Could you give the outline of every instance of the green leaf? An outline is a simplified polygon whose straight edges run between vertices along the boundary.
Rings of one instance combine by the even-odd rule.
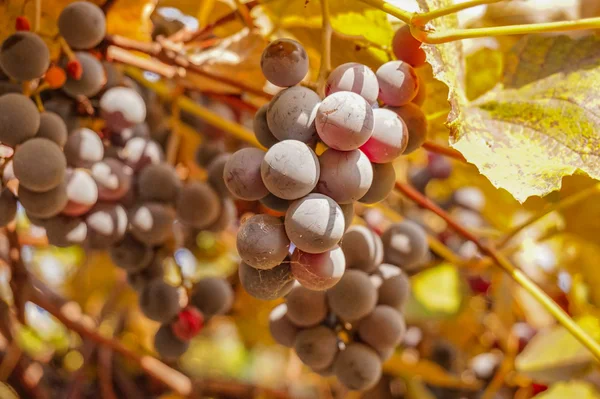
[[[462,294],[460,276],[456,267],[450,264],[442,264],[433,268],[423,271],[412,278],[412,294],[415,301],[428,312],[436,314],[452,315],[457,313],[460,309],[462,301]]]
[[[552,386],[549,390],[535,397],[537,398],[542,399],[562,399],[566,398],[589,399],[600,399],[600,395],[593,385],[589,383],[581,381],[569,381],[571,382],[559,383]]]

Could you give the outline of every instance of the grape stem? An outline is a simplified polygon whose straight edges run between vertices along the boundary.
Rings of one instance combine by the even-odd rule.
[[[458,151],[449,147],[441,145],[435,142],[427,140],[423,143],[422,147],[427,150],[431,152],[437,153],[452,158],[461,162],[465,163],[467,162],[463,155]]]
[[[419,26],[423,27],[430,21],[437,18],[453,14],[466,9],[482,5],[495,3],[500,2],[506,0],[468,0],[461,3],[454,4],[431,11],[427,12],[418,13],[414,13],[410,21],[411,25],[415,26]]]
[[[567,330],[600,361],[600,344],[571,319],[567,313],[557,304],[534,282],[521,270],[516,267],[503,255],[493,247],[485,243],[452,218],[449,214],[432,201],[420,193],[409,185],[400,182],[396,182],[396,187],[398,191],[422,207],[431,211],[440,217],[455,231],[464,238],[475,243],[478,248],[498,265],[518,284],[533,297],[539,302],[542,307],[546,310]]]
[[[317,84],[317,93],[323,98],[325,95],[325,86],[328,75],[331,70],[331,42],[333,31],[330,20],[329,4],[329,0],[321,0],[322,21],[321,44],[321,58]]]
[[[34,7],[34,13],[35,11],[34,18],[34,22],[33,31],[37,33],[40,29],[41,21],[42,5],[42,1],[40,0],[35,0]]]
[[[181,85],[177,85],[171,94],[172,101],[171,108],[171,133],[169,136],[166,147],[166,159],[169,164],[174,166],[177,162],[178,155],[181,138],[179,128],[181,109],[178,100],[183,93],[184,89]]]

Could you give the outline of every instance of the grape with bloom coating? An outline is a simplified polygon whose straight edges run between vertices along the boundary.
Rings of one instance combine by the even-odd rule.
[[[228,153],[224,153],[215,157],[206,168],[207,177],[207,181],[216,192],[222,197],[228,197],[230,193],[224,179],[224,173],[225,167],[230,158],[231,158],[232,154]]]
[[[87,212],[97,203],[98,197],[98,188],[93,178],[86,169],[68,169],[66,176],[66,193],[68,200],[67,206],[63,208],[63,214],[70,216],[80,216]]]
[[[96,183],[98,190],[98,199],[105,201],[116,201],[121,199],[128,193],[131,188],[133,176],[133,172],[131,168],[127,166],[117,159],[111,158],[105,158],[104,160],[94,163],[91,168],[91,174]]]
[[[294,346],[295,339],[299,329],[291,322],[287,316],[287,305],[283,303],[274,308],[271,312],[269,318],[269,330],[274,340],[279,344],[290,348]]]
[[[201,167],[205,168],[218,156],[225,152],[225,144],[223,140],[209,140],[211,141],[203,142],[202,144],[197,150],[195,156],[195,160],[197,164]]]
[[[261,176],[265,186],[271,194],[283,199],[294,200],[302,197],[310,193],[315,187],[318,181],[320,173],[320,169],[319,162],[314,152],[305,144],[296,140],[285,140],[276,144],[270,148],[264,157],[261,167]]]
[[[426,60],[426,56],[424,50],[420,48],[421,42],[419,41],[411,34],[409,25],[404,25],[396,31],[392,40],[392,49],[397,59],[405,62],[416,68],[425,64]]]
[[[164,275],[163,258],[159,256],[155,256],[148,266],[140,271],[136,272],[127,272],[127,278],[128,284],[135,290],[140,293],[149,282],[158,279],[163,279]]]
[[[413,103],[409,103],[400,107],[385,107],[388,109],[398,114],[405,123],[407,127],[408,135],[408,142],[404,154],[409,154],[422,146],[427,137],[428,125],[426,116],[420,107]]]
[[[141,171],[137,182],[140,199],[147,201],[155,201],[167,203],[174,203],[176,200],[182,187],[181,181],[174,167],[167,163],[161,163],[147,166]]]
[[[367,101],[359,95],[353,92],[341,91],[333,94],[325,98],[319,106],[317,110],[315,123],[318,134],[322,141],[330,147],[337,150],[346,151],[357,149],[367,142],[373,132],[374,125],[373,110]]]
[[[338,245],[332,249],[318,254],[312,254],[296,249],[293,254],[291,260],[292,273],[299,283],[305,288],[316,291],[326,290],[334,286],[342,277],[346,267],[346,263],[343,251]]]
[[[210,277],[205,277],[197,282],[194,286],[194,290],[190,298],[190,303],[200,310],[206,318],[227,313],[232,307],[234,299],[234,293],[229,283],[224,278]]]
[[[310,290],[298,284],[296,284],[286,297],[287,311],[287,316],[293,324],[299,327],[305,328],[314,326],[322,322],[326,317],[328,312],[328,308],[326,300],[326,293],[323,291],[317,291]]]
[[[268,126],[267,119],[267,111],[269,107],[269,104],[265,104],[259,108],[256,113],[253,120],[253,130],[256,138],[260,144],[267,148],[269,148],[275,144],[280,141],[273,135]]]
[[[382,364],[379,356],[374,350],[363,344],[359,343],[350,343],[336,358],[334,364],[334,372],[341,383],[345,385],[348,389],[361,391],[366,390],[374,386],[381,377],[382,371]]]
[[[89,49],[99,44],[104,38],[106,31],[106,19],[104,13],[101,8],[92,3],[84,1],[77,1],[66,6],[61,12],[58,19],[58,27],[60,33],[72,49]]]
[[[262,214],[253,216],[242,225],[238,231],[236,244],[238,252],[242,260],[247,264],[258,269],[270,269],[282,263],[288,253],[290,242],[286,234],[282,219],[270,215]]]
[[[101,114],[105,121],[107,128],[115,132],[119,132],[126,128],[130,128],[145,121],[146,115],[146,106],[142,97],[133,89],[126,87],[113,87],[105,92],[100,99],[100,104]]]
[[[237,208],[234,201],[230,198],[223,198],[221,202],[221,211],[219,216],[215,222],[205,228],[205,230],[216,233],[224,231],[232,225],[237,219]]]
[[[171,324],[163,324],[158,330],[154,338],[154,348],[161,358],[168,359],[177,359],[186,352],[189,347],[189,342],[180,340],[173,332],[172,329]]]
[[[328,302],[331,310],[343,320],[351,323],[359,320],[369,314],[375,308],[377,301],[377,290],[370,281],[368,274],[362,271],[354,269],[348,269],[339,282],[327,292]]]
[[[139,297],[139,303],[140,309],[148,319],[160,322],[169,322],[176,316],[180,309],[179,300],[179,294],[177,288],[167,284],[161,279],[155,279],[146,284]]]
[[[50,60],[50,53],[48,48],[44,41],[35,33],[24,31],[19,31],[11,35],[5,39],[0,48],[0,67],[4,73],[14,80],[21,81],[27,81],[39,78],[45,73],[49,66]]]
[[[53,112],[45,111],[40,114],[40,124],[35,137],[46,138],[54,142],[61,147],[64,147],[67,140],[68,134],[67,126],[61,117]]]
[[[240,199],[249,201],[261,199],[267,195],[268,191],[261,178],[261,164],[265,156],[265,152],[256,148],[244,148],[234,153],[226,162],[223,173],[224,182],[231,194]]]
[[[347,204],[339,204],[340,207],[344,216],[345,226],[344,232],[345,231],[346,231],[351,227],[355,213],[354,208],[354,203],[351,203]]]
[[[324,326],[317,326],[312,328],[299,331],[294,342],[294,348],[298,356],[303,363],[312,368],[319,369],[325,369],[333,363],[338,353],[338,340],[334,331]]]
[[[260,200],[261,204],[266,207],[277,212],[284,213],[287,211],[291,202],[290,200],[283,199],[269,193],[268,195]]]
[[[374,204],[383,201],[393,191],[396,181],[396,175],[394,167],[392,163],[384,163],[380,164],[372,163],[373,175],[373,182],[365,195],[359,199],[359,202],[367,204]]]
[[[319,157],[320,171],[319,181],[317,185],[318,192],[327,195],[339,204],[346,204],[351,203],[359,199],[365,195],[369,189],[373,181],[373,170],[370,162],[366,155],[360,150],[344,151],[339,151],[332,149],[328,149]]]
[[[85,52],[77,52],[75,55],[80,64],[83,71],[80,79],[76,79],[68,75],[66,83],[62,87],[63,91],[70,96],[75,98],[79,96],[92,97],[99,93],[106,82],[106,76],[104,68],[99,60],[90,54]]]
[[[71,133],[68,138],[64,148],[64,152],[69,166],[79,167],[83,167],[87,168],[91,166],[96,162],[101,161],[104,155],[104,146],[101,139],[95,131],[87,128],[80,128]]]
[[[384,263],[379,266],[376,272],[370,276],[372,282],[378,291],[378,305],[388,305],[400,311],[408,299],[410,294],[410,281],[406,273],[396,266]]]
[[[84,243],[88,236],[88,227],[83,219],[70,217],[62,215],[57,216],[43,221],[43,226],[45,229],[49,244],[59,247],[68,247],[74,245],[80,245]]]
[[[88,235],[91,244],[94,249],[105,249],[119,241],[124,235],[127,228],[128,222],[127,214],[124,208],[119,204],[97,203],[86,216],[86,222],[88,229]]]
[[[19,93],[10,93],[0,96],[0,142],[11,147],[18,145],[35,136],[40,126],[40,114],[34,102],[26,96]]]
[[[380,66],[376,73],[380,88],[379,99],[386,104],[392,106],[401,106],[409,103],[413,100],[417,93],[419,88],[419,81],[415,71],[408,63],[401,61],[390,61]]]
[[[66,162],[64,154],[57,144],[45,138],[35,138],[28,140],[15,151],[13,162],[14,173],[20,184],[32,191],[39,192],[43,192],[48,191],[58,186],[64,179],[66,171]]]
[[[365,226],[356,225],[349,228],[346,232],[340,244],[345,256],[346,264],[348,268],[361,270],[365,272],[370,273],[376,269],[381,263],[383,259],[383,245],[381,240],[377,234]]]
[[[153,259],[154,255],[152,248],[134,238],[134,235],[127,233],[125,237],[116,244],[111,246],[109,250],[109,255],[113,263],[117,266],[129,272],[137,272],[149,266]]]
[[[406,324],[402,315],[398,310],[386,305],[379,305],[368,315],[360,320],[358,327],[358,333],[361,340],[379,353],[383,360],[387,360],[386,358],[391,352],[401,341],[406,330]]]
[[[150,245],[158,245],[165,242],[172,235],[172,226],[175,219],[175,210],[170,206],[157,202],[148,202],[136,206],[130,213],[130,221],[132,234],[139,240],[144,243]]]
[[[379,92],[379,85],[375,73],[368,67],[359,63],[351,62],[340,65],[334,69],[329,76],[326,84],[325,93],[327,96],[340,91],[349,91],[360,95],[370,104],[376,103]]]
[[[331,249],[339,242],[343,235],[345,228],[345,223],[344,216],[340,207],[334,200],[324,195],[313,193],[292,203],[286,213],[285,220],[285,229],[289,239],[302,251],[310,253],[321,253]]]
[[[262,54],[260,64],[263,74],[270,82],[277,86],[284,87],[293,86],[301,82],[306,75],[309,67],[308,60],[308,56],[302,45],[297,41],[285,38],[281,38],[270,43],[265,49]]]
[[[402,222],[393,224],[385,231],[381,237],[384,248],[384,258],[385,262],[399,266],[404,270],[413,270],[421,264],[426,259],[429,249],[427,237],[425,230],[417,224],[411,221],[406,220]]]
[[[320,102],[318,94],[308,88],[298,86],[291,87],[280,92],[270,101],[266,116],[269,129],[276,139],[281,140],[296,140],[301,141],[310,145],[316,140],[317,136],[315,124],[315,117],[317,108]]]
[[[241,262],[238,269],[240,281],[245,290],[252,296],[258,299],[265,300],[273,300],[285,296],[292,288],[294,284],[294,280],[291,272],[290,265],[285,263],[268,270],[262,270],[256,269],[242,262]]]
[[[56,187],[46,192],[36,192],[29,190],[24,186],[20,186],[18,191],[19,201],[26,210],[28,214],[34,217],[43,219],[50,218],[59,214],[65,207],[68,201],[66,186],[65,182],[63,182]]]
[[[372,163],[388,163],[393,161],[404,152],[407,146],[409,138],[408,129],[404,122],[397,113],[384,108],[373,109],[374,123],[373,133],[367,142],[359,148],[367,155],[367,156]]]
[[[0,226],[4,227],[14,220],[17,212],[17,199],[7,186],[0,191]]]
[[[221,203],[216,193],[208,184],[197,181],[193,181],[184,185],[177,200],[176,209],[178,218],[191,227],[202,229],[208,227],[218,219],[221,213]]]
[[[152,140],[141,137],[135,137],[126,142],[125,146],[119,154],[123,161],[135,171],[139,171],[147,165],[160,163],[164,158],[164,154],[162,149],[159,144]]]

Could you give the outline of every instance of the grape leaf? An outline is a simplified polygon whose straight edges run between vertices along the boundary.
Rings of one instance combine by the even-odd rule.
[[[450,264],[443,264],[423,271],[411,278],[412,294],[411,302],[415,302],[416,308],[422,308],[424,312],[429,314],[444,315],[452,315],[457,313],[460,309],[463,300],[460,278],[457,268]]]
[[[600,399],[600,394],[592,384],[582,381],[570,381],[568,382],[554,384],[550,389],[536,396],[536,398],[543,399],[560,399],[567,398],[590,399]]]

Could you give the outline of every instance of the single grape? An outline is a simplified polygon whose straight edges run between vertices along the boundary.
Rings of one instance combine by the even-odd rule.
[[[381,66],[376,73],[378,79],[380,91],[379,94],[379,99],[384,103],[391,106],[401,106],[411,102],[417,94],[419,87],[419,81],[415,71],[408,63],[401,61],[389,61]]]
[[[219,216],[216,221],[209,226],[204,229],[206,230],[217,233],[227,230],[237,219],[237,208],[234,201],[229,198],[224,198],[221,202],[221,211]]]
[[[225,144],[223,140],[210,140],[201,144],[198,148],[195,155],[195,161],[200,167],[205,168],[218,156],[225,152]]]
[[[51,245],[59,247],[68,247],[74,245],[80,245],[84,243],[88,237],[88,227],[83,219],[70,217],[62,215],[57,216],[43,221],[43,227],[45,228],[48,241]]]
[[[367,227],[359,225],[356,225],[349,228],[346,232],[342,240],[340,245],[344,253],[347,267],[353,269],[358,269],[368,273],[373,272],[381,263],[383,259],[383,245],[381,240],[377,234]]]
[[[224,175],[225,166],[232,155],[228,153],[224,153],[215,157],[206,168],[207,175],[207,181],[216,192],[222,197],[227,197],[230,193],[228,188],[225,182]]]
[[[297,249],[294,252],[291,259],[291,267],[292,273],[298,282],[304,287],[311,290],[318,291],[326,290],[334,286],[342,277],[346,267],[346,263],[343,251],[338,245],[332,249],[319,254],[310,254]]]
[[[433,153],[428,153],[428,161],[427,168],[433,178],[443,180],[449,178],[452,172],[453,167],[451,162],[445,157],[441,155]]]
[[[67,126],[61,117],[53,112],[45,111],[40,114],[40,124],[35,137],[45,138],[51,140],[61,147],[64,147],[67,141],[68,133]]]
[[[283,303],[272,309],[269,318],[269,328],[272,338],[279,344],[289,348],[293,347],[299,328],[293,324],[287,316],[287,305]]]
[[[91,174],[96,183],[98,191],[98,199],[105,201],[117,201],[121,199],[130,191],[132,183],[133,175],[132,169],[116,159],[112,158],[105,158],[104,160],[94,163],[91,168]]]
[[[42,138],[34,138],[27,141],[15,150],[13,161],[13,167],[15,176],[21,185],[32,191],[41,192],[48,191],[58,186],[64,181],[66,170],[66,162],[65,157],[60,147],[50,140]]]
[[[419,84],[419,88],[416,95],[411,102],[415,104],[420,107],[423,105],[427,98],[427,86],[424,80],[421,76],[418,76]]]
[[[361,340],[375,350],[382,356],[382,360],[386,360],[385,355],[390,355],[390,349],[395,348],[401,341],[406,331],[406,324],[402,315],[398,310],[386,305],[379,305],[368,315],[360,320],[358,327],[358,334]]]
[[[370,104],[376,103],[379,92],[379,86],[377,78],[374,72],[368,66],[353,62],[340,65],[331,72],[327,81],[325,91],[326,96],[342,91],[346,91],[353,92],[360,95]]]
[[[231,194],[240,199],[249,201],[261,199],[267,195],[268,191],[261,178],[261,164],[265,156],[265,152],[256,148],[244,148],[231,155],[225,165],[223,172],[223,178],[226,186]]]
[[[64,95],[60,92],[55,92],[53,97],[43,103],[46,112],[53,112],[60,116],[66,124],[68,133],[80,128],[80,121],[73,103],[72,99]]]
[[[119,241],[124,236],[128,223],[127,213],[121,205],[104,203],[97,203],[86,216],[86,222],[88,229],[88,235],[92,248],[97,249],[105,249]]]
[[[196,308],[192,306],[188,306],[179,312],[175,321],[170,324],[174,335],[183,341],[189,341],[198,335],[203,328],[205,319],[203,314]]]
[[[388,109],[398,114],[405,123],[407,127],[408,135],[408,142],[404,154],[408,154],[411,153],[422,146],[427,137],[428,125],[426,116],[419,106],[413,103],[409,103],[399,107],[385,107]]]
[[[170,324],[163,324],[158,330],[154,338],[154,348],[161,358],[170,359],[177,359],[186,352],[189,347],[189,342],[183,341],[181,340],[174,334]]]
[[[4,227],[13,221],[16,216],[18,206],[17,205],[17,199],[10,189],[8,187],[4,187],[0,192],[0,226]]]
[[[308,72],[308,55],[300,43],[294,40],[283,38],[271,42],[265,49],[262,54],[260,64],[263,74],[270,82],[277,86],[284,87],[293,86],[301,82]]]
[[[359,202],[367,204],[374,204],[385,200],[393,190],[396,182],[396,175],[394,167],[392,163],[386,163],[378,164],[372,163],[373,173],[373,182],[365,195],[359,199]]]
[[[392,162],[405,151],[409,139],[408,128],[402,119],[394,112],[388,109],[382,108],[373,110],[374,122],[374,126],[373,133],[367,142],[359,148],[367,155],[371,162],[380,164]]]
[[[338,345],[338,339],[334,331],[324,326],[317,326],[312,328],[299,331],[296,336],[294,344],[294,348],[298,356],[303,363],[312,368],[319,369],[325,369],[333,363],[339,350]]]
[[[266,207],[277,212],[285,213],[289,207],[291,201],[289,200],[283,199],[269,193],[268,195],[260,200],[261,204]]]
[[[35,136],[40,126],[40,114],[34,102],[24,95],[15,93],[11,93],[0,96],[0,142],[11,147],[18,145]]]
[[[178,218],[187,225],[200,229],[208,227],[218,219],[221,213],[221,203],[216,193],[210,186],[203,182],[193,181],[184,185],[177,201],[176,208]]]
[[[147,166],[139,173],[138,186],[138,191],[141,200],[148,201],[156,201],[166,203],[175,203],[182,187],[181,181],[174,167],[165,162]]]
[[[415,38],[411,33],[409,25],[404,25],[396,31],[392,41],[392,49],[397,59],[405,62],[414,67],[418,67],[424,65],[426,61],[426,56],[424,51],[421,47],[422,43]]]
[[[280,92],[271,100],[267,113],[267,124],[270,131],[278,140],[296,140],[301,141],[310,145],[317,139],[317,134],[315,124],[316,111],[320,101],[318,94],[307,88],[299,86],[295,87],[291,87]]]
[[[426,191],[427,187],[433,178],[429,170],[425,167],[421,168],[413,168],[409,170],[408,175],[408,179],[411,185],[418,191],[424,194]]]
[[[410,280],[406,274],[399,267],[385,263],[380,265],[375,273],[371,277],[372,282],[378,290],[378,305],[388,305],[400,311],[410,296]]]
[[[140,293],[143,289],[150,281],[154,281],[156,279],[163,279],[164,275],[164,271],[162,263],[162,258],[156,255],[147,267],[138,272],[127,272],[127,278],[128,284],[135,290]]]
[[[346,151],[357,149],[368,141],[373,132],[374,125],[373,110],[367,101],[362,97],[356,93],[345,91],[341,91],[330,95],[324,99],[317,109],[315,124],[318,134],[322,141],[330,147],[337,150]]]
[[[371,388],[376,385],[382,374],[382,363],[380,358],[374,350],[363,344],[359,343],[351,343],[342,351],[337,356],[334,363],[334,372],[340,382],[351,390],[363,391]]]
[[[354,209],[354,203],[351,203],[347,204],[339,204],[343,214],[345,223],[345,227],[344,232],[348,230],[351,227],[353,220],[355,212]]]
[[[20,84],[11,82],[9,81],[0,81],[0,95],[2,95],[12,93],[16,93],[21,94],[22,92],[22,87]],[[0,68],[0,73],[1,71],[1,66]]]
[[[81,65],[83,72],[80,79],[75,79],[69,75],[62,89],[65,93],[71,97],[85,96],[86,97],[92,97],[99,93],[106,82],[106,75],[103,67],[100,61],[90,54],[85,52],[78,52],[74,54]]]
[[[245,290],[253,297],[263,300],[273,300],[285,296],[292,288],[294,284],[294,280],[291,272],[290,265],[285,263],[268,270],[262,270],[256,269],[242,262],[238,268],[240,281]]]
[[[365,195],[369,189],[373,181],[373,169],[366,155],[361,150],[343,151],[339,151],[332,149],[328,149],[319,157],[320,171],[319,181],[317,185],[317,191],[328,196],[334,200],[339,204],[346,204],[351,203],[359,199]]]
[[[131,210],[130,217],[131,231],[135,238],[148,245],[158,245],[163,243],[171,237],[172,233],[172,227],[176,217],[174,209],[170,206],[157,202],[147,202],[138,205]]]
[[[102,96],[99,103],[102,117],[104,118],[107,128],[113,131],[118,132],[144,122],[146,115],[146,108],[144,100],[135,90],[125,87],[115,87],[106,91]]]
[[[259,108],[254,117],[253,122],[253,130],[258,141],[263,147],[269,148],[275,144],[280,141],[273,135],[268,126],[267,119],[267,111],[269,107],[269,104],[266,104]]]
[[[128,233],[117,243],[111,246],[109,250],[109,254],[112,261],[115,265],[129,272],[137,272],[149,266],[154,257],[154,252],[152,248],[134,238],[134,235]]]
[[[23,186],[19,186],[18,193],[19,201],[26,210],[29,215],[38,218],[46,219],[57,215],[66,207],[68,200],[66,186],[65,182],[63,182],[56,187],[46,192],[36,192],[29,190]]]
[[[123,149],[119,154],[123,161],[135,171],[139,171],[147,165],[160,163],[164,158],[164,154],[162,149],[159,144],[152,140],[150,140],[140,137],[135,137],[128,141]]]
[[[427,237],[425,230],[419,225],[413,222],[405,220],[399,223],[395,223],[388,227],[381,237],[384,248],[384,258],[385,262],[401,267],[404,270],[413,270],[426,260],[429,249]]]
[[[48,48],[44,41],[35,33],[24,31],[20,31],[11,35],[5,39],[0,48],[0,68],[11,78],[18,81],[27,81],[39,78],[45,73],[49,66],[50,60],[50,53]]]
[[[104,13],[101,8],[92,3],[84,1],[77,1],[66,6],[61,12],[58,19],[58,26],[60,34],[70,46],[75,49],[89,49],[99,44],[104,38],[106,31],[106,19]]]
[[[197,282],[194,286],[193,292],[190,298],[190,303],[197,308],[208,318],[213,316],[227,313],[232,307],[234,300],[234,293],[230,284],[224,278],[210,277],[205,277]]]
[[[345,228],[345,223],[344,216],[340,207],[333,199],[321,194],[310,194],[305,197],[293,202],[286,213],[285,220],[285,229],[289,239],[294,243],[296,247],[305,252],[312,253],[321,253],[334,248],[342,238]]]
[[[270,269],[282,263],[285,258],[288,254],[290,242],[286,234],[283,221],[279,218],[264,214],[253,216],[240,226],[238,231],[236,244],[238,253],[243,261],[247,264],[258,269]]]
[[[104,156],[104,146],[98,134],[92,130],[87,128],[80,128],[70,134],[64,147],[64,152],[69,166],[87,168],[102,160]]]
[[[69,216],[80,216],[87,212],[97,203],[98,197],[98,189],[96,183],[87,170],[83,169],[68,169],[66,175],[66,193],[68,200],[68,202],[62,213]]]
[[[498,353],[492,352],[482,353],[471,358],[469,362],[469,367],[474,373],[477,378],[481,380],[488,381],[493,378],[495,373],[500,365],[502,361],[502,355]]]
[[[177,315],[180,309],[179,300],[179,294],[177,288],[167,284],[161,279],[156,279],[147,283],[140,294],[139,299],[139,303],[140,309],[145,316],[152,320],[160,322],[169,322]]]
[[[339,282],[327,292],[328,302],[331,310],[343,320],[351,323],[359,320],[370,313],[375,308],[377,301],[377,290],[370,281],[368,274],[362,271],[353,269],[348,269]]]
[[[306,288],[298,284],[296,284],[286,297],[287,311],[287,316],[293,324],[299,327],[304,328],[315,326],[323,321],[327,317],[328,308],[326,300],[326,293],[323,291],[314,291]]]
[[[276,144],[270,148],[264,157],[261,167],[261,172],[262,180],[270,193],[280,198],[285,199],[292,200],[300,198],[310,193],[315,187],[318,181],[320,172],[319,162],[314,152],[305,144],[296,140],[285,140]]]
[[[452,198],[453,202],[459,206],[478,212],[482,211],[485,205],[485,197],[483,193],[479,188],[475,187],[462,187],[453,192]]]
[[[108,90],[112,88],[125,85],[125,75],[121,68],[115,63],[105,60],[101,61],[106,73],[107,81],[104,87],[104,90]]]

